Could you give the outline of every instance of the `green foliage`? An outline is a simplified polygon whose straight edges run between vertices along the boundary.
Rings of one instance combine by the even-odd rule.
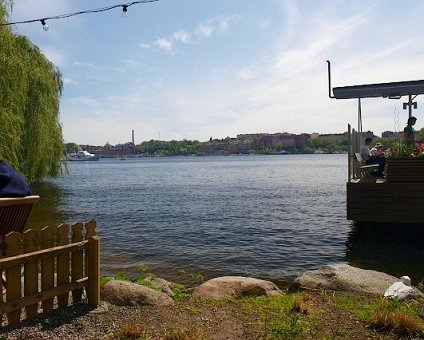
[[[177,274],[178,276],[182,276],[186,274],[186,271],[183,269],[177,269]]]
[[[137,265],[137,269],[141,272],[144,273],[148,272],[149,268],[148,270],[148,266],[143,263],[141,263]]]
[[[160,156],[183,155],[189,155],[196,154],[200,151],[202,144],[198,141],[192,141],[188,140],[178,141],[173,140],[169,141],[149,140],[151,141],[146,141],[136,146],[136,150],[147,155],[152,156]]]
[[[112,279],[111,277],[107,277],[101,276],[100,279],[100,288],[102,288]]]
[[[205,280],[204,279],[204,276],[200,273],[192,273],[190,276],[195,279],[201,281]]]
[[[296,315],[291,315],[288,321],[284,321],[278,320],[271,323],[270,328],[270,339],[303,339],[304,329],[300,319],[299,315],[295,314]]]
[[[138,278],[136,281],[138,284],[152,289],[157,290],[157,287],[152,284],[151,282],[146,280],[146,278]]]
[[[41,51],[24,36],[15,35],[8,26],[2,26],[0,30],[0,149],[0,157],[9,163],[30,181],[41,179],[46,177],[59,175],[64,148],[63,143],[62,130],[59,119],[59,99],[63,86],[61,73],[41,52]],[[0,2],[0,23],[6,22],[7,15],[5,2]]]
[[[131,282],[131,280],[126,274],[122,273],[118,273],[113,276],[113,279],[123,281]]]
[[[267,332],[266,339],[301,339],[312,332],[310,322],[306,320],[303,308],[299,308],[299,301],[292,295],[284,295],[276,297],[257,297],[253,296],[241,298],[243,313],[257,315],[258,322],[263,325]]]
[[[413,146],[405,143],[402,141],[398,140],[391,145],[389,157],[412,157],[413,153],[414,153],[413,148]]]
[[[413,316],[418,316],[420,312],[420,303],[412,304],[407,302],[384,298],[378,299],[359,299],[354,296],[344,294],[337,297],[336,302],[336,306],[341,309],[349,311],[355,314],[360,320],[367,321],[374,315],[378,313],[401,312],[409,314]]]
[[[174,300],[181,301],[188,298],[191,295],[187,293],[187,290],[185,286],[183,285],[177,285],[173,287],[171,296]]]

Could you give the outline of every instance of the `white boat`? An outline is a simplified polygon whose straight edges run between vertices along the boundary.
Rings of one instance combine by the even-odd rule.
[[[84,150],[80,150],[76,152],[78,153],[68,154],[67,156],[67,160],[72,161],[98,161],[99,159],[99,157],[95,156],[95,155]]]

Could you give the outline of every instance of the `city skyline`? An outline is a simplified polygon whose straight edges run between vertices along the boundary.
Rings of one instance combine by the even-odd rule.
[[[258,132],[271,133],[282,129],[296,133],[330,133],[334,131],[346,131],[348,123],[356,123],[357,106],[355,100],[333,100],[328,98],[327,59],[332,62],[332,86],[424,79],[424,66],[421,61],[424,45],[419,38],[424,30],[421,24],[424,3],[417,0],[409,1],[407,6],[397,1],[326,1],[320,2],[271,0],[266,2],[255,0],[244,2],[240,0],[204,1],[185,0],[177,1],[161,0],[156,2],[131,6],[128,10],[128,19],[121,20],[121,8],[103,13],[87,14],[65,19],[48,21],[49,31],[43,31],[40,23],[12,25],[12,30],[29,38],[62,72],[65,85],[60,109],[65,142],[99,145],[119,143],[129,138],[131,129],[136,131],[136,143],[159,137],[164,140],[201,140],[207,136],[232,136]],[[408,112],[402,108],[403,100],[363,99],[363,129],[380,134],[384,130],[403,131]],[[34,0],[30,2],[15,2],[9,21],[27,20],[124,3],[117,1],[92,0],[89,4],[83,0],[67,1]],[[412,113],[418,117],[417,127],[422,127],[421,98],[417,96],[418,108]]]

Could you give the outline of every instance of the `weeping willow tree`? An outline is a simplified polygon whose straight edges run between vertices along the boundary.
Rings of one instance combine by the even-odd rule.
[[[38,180],[47,177],[56,177],[59,173],[64,147],[61,125],[59,119],[59,101],[62,91],[63,85],[61,73],[41,52],[38,48],[25,37],[14,34],[9,26],[0,26],[0,158],[12,165],[16,170],[20,172],[30,181]],[[11,1],[0,0],[0,23],[6,22]]]

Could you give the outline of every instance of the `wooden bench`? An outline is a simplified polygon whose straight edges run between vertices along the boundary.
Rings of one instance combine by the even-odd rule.
[[[379,164],[373,164],[365,165],[361,154],[360,153],[356,153],[353,155],[355,155],[357,171],[359,174],[361,178],[366,177],[369,175],[372,170],[376,170],[379,166]]]
[[[5,246],[4,243],[4,236],[13,231],[21,233],[23,232],[26,225],[29,217],[35,204],[38,202],[40,197],[37,195],[30,196],[15,198],[0,198],[0,250],[2,254]]]

